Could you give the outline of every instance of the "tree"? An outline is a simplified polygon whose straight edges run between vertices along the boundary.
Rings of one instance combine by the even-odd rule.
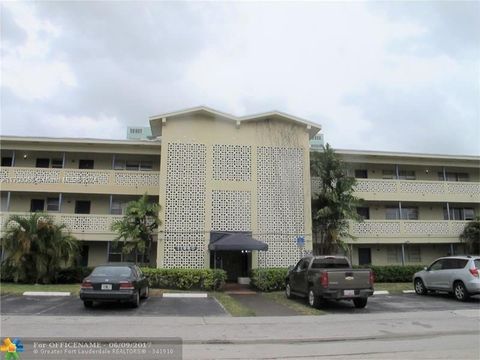
[[[347,237],[353,238],[348,232],[348,220],[351,219],[359,221],[362,220],[355,210],[361,200],[357,198],[353,195],[354,189],[356,182],[355,178],[347,176],[346,170],[342,162],[336,155],[328,143],[320,152],[315,152],[311,154],[311,176],[319,178],[319,189],[318,193],[314,193],[312,204],[312,216],[314,240],[314,254],[331,254],[336,253],[340,248],[347,252],[347,247],[343,240]]]
[[[476,255],[480,254],[480,217],[477,217],[476,219],[467,223],[461,235],[460,234],[460,239],[464,242],[467,253]]]
[[[55,224],[52,218],[45,214],[38,212],[28,216],[14,215],[10,216],[6,223],[6,229],[2,244],[6,257],[3,263],[12,271],[13,281],[18,282],[52,283],[62,268],[73,266],[76,262],[79,251],[79,245],[76,239],[66,229],[65,224]]]
[[[160,224],[158,213],[160,209],[160,204],[148,202],[148,195],[144,194],[140,199],[128,203],[126,209],[125,214],[122,219],[113,223],[112,228],[118,235],[115,239],[115,244],[123,240],[122,253],[126,255],[133,253],[137,264],[137,255],[140,254],[150,253],[153,241],[153,236]]]

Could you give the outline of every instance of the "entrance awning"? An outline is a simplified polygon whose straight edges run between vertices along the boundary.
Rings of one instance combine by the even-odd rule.
[[[218,232],[212,231],[210,235],[210,239],[209,250],[216,251],[229,251],[254,250],[267,251],[269,246],[265,243],[252,238],[252,232]]]

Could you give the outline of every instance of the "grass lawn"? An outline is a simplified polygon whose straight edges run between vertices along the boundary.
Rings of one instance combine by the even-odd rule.
[[[276,292],[262,293],[262,297],[263,296],[282,305],[286,306],[304,315],[322,315],[326,314],[324,311],[310,307],[307,303],[305,299],[297,298],[299,299],[287,299],[283,291]]]
[[[386,290],[390,292],[391,293],[402,293],[403,290],[413,290],[413,284],[409,282],[407,283],[375,283],[374,286],[375,291]]]
[[[78,294],[80,289],[80,284],[54,284],[50,285],[30,284],[26,284],[6,283],[2,282],[0,285],[0,292],[2,295],[7,294],[22,295],[26,291],[49,291],[66,292],[70,292],[74,295]]]
[[[236,317],[247,316],[255,316],[255,312],[250,308],[245,306],[237,301],[227,294],[220,292],[209,292],[209,296],[214,297],[219,301],[222,305],[231,315]]]

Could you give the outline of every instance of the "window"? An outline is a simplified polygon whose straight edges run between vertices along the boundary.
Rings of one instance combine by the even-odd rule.
[[[10,167],[13,165],[13,158],[11,157],[2,157],[1,160],[1,166]]]
[[[415,171],[400,170],[398,178],[404,180],[415,180],[416,178]]]
[[[91,202],[89,201],[78,201],[78,199],[75,203],[75,213],[78,214],[90,214],[90,208]]]
[[[308,259],[304,259],[300,266],[300,270],[306,270],[308,268],[310,261],[309,257]]]
[[[113,243],[115,242],[108,242],[108,262],[135,262],[135,256],[133,253],[129,254],[122,254],[123,243],[121,242]],[[150,262],[149,257],[146,250],[145,254],[137,254],[137,263],[144,264]]]
[[[43,199],[32,199],[31,201],[30,212],[44,211],[45,205],[45,200]]]
[[[50,164],[50,159],[46,158],[37,158],[36,161],[36,167],[39,168],[49,168]]]
[[[369,212],[369,208],[367,207],[357,207],[356,209],[357,213],[361,218],[365,220],[366,219],[370,219]]]
[[[404,251],[405,249],[405,262],[408,263],[420,263],[421,261],[421,257],[420,248],[419,246],[411,245],[407,245],[409,246],[405,246]]]
[[[401,209],[401,219],[404,220],[418,220],[418,208],[416,207],[406,207]]]
[[[397,207],[387,207],[386,210],[386,214],[385,218],[388,220],[397,220],[400,218],[399,213],[399,208]]]
[[[151,171],[153,168],[153,162],[151,161],[141,160],[143,161],[135,160],[128,160],[128,161],[120,159],[116,159],[114,163],[114,169],[117,170],[122,170],[143,171]]]
[[[468,208],[450,207],[450,217],[448,216],[448,212],[446,206],[444,209],[443,207],[444,220],[462,220],[467,221],[474,220],[475,218],[475,212],[473,208]]]
[[[348,262],[346,259],[338,258],[326,258],[322,259],[315,259],[312,263],[312,269],[331,268],[348,268],[350,267]]]
[[[112,200],[111,210],[111,214],[114,215],[120,215],[124,214],[124,211],[126,207],[127,202],[126,201],[116,200]]]
[[[59,206],[60,208],[59,202],[59,198],[57,197],[55,198],[47,198],[47,211],[59,211]]]
[[[383,179],[395,179],[396,177],[395,171],[393,170],[383,170],[382,173],[383,175]]]
[[[94,160],[84,159],[80,159],[79,162],[79,169],[93,169],[94,167]]]
[[[355,178],[368,178],[368,171],[365,169],[356,169],[355,172]]]
[[[4,212],[7,211],[8,211],[8,195],[6,192],[2,192],[0,196],[0,211]]]
[[[435,262],[430,266],[428,270],[433,271],[441,270],[446,268],[445,260],[443,259],[441,259]]]
[[[446,179],[444,179],[444,173],[442,172],[438,172],[438,179],[441,181],[445,180],[448,181],[455,181],[468,182],[469,180],[469,175],[468,173],[450,172],[446,172],[445,175]]]
[[[51,167],[54,168],[63,168],[63,159],[52,159],[52,163]]]
[[[392,245],[387,247],[387,262],[390,264],[395,264],[402,263],[402,256],[401,247],[396,245]]]

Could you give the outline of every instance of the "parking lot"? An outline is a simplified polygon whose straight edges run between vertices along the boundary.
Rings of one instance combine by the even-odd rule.
[[[45,296],[39,297],[6,295],[1,297],[1,315],[39,315],[62,316],[228,316],[222,306],[213,298],[173,298],[151,297],[145,300],[142,300],[138,308],[131,308],[128,304],[110,303],[98,304],[92,308],[85,308],[82,301],[76,296],[60,297],[51,297]]]
[[[85,308],[77,296],[61,297],[37,297],[6,295],[1,297],[1,315],[35,315],[66,316],[210,316],[225,316],[229,315],[215,298],[173,298],[151,297],[141,302],[139,308],[132,308],[127,304],[118,304],[114,303],[98,304],[93,308]],[[467,302],[459,302],[447,295],[421,296],[414,294],[403,294],[401,295],[378,295],[370,298],[367,307],[363,309],[355,309],[351,301],[329,302],[322,308],[326,313],[337,314],[407,312],[445,310],[480,309],[480,296],[475,296]],[[255,310],[255,297],[262,297],[263,304],[266,300],[260,294],[236,296],[237,301],[248,303],[251,308]],[[306,304],[303,299],[294,299],[300,304]],[[277,304],[272,301],[272,308]],[[260,311],[256,316],[263,316]],[[295,315],[295,313],[283,314],[286,315]]]

